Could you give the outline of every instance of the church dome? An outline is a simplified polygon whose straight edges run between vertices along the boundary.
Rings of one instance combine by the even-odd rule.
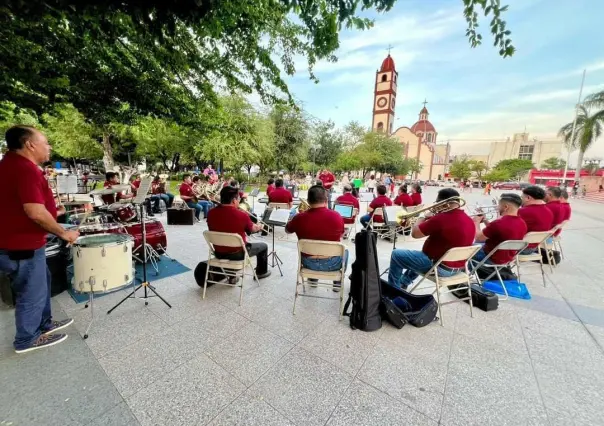
[[[422,132],[424,133],[431,132],[435,132],[435,128],[429,120],[419,120],[411,127],[411,131],[414,133]]]
[[[393,60],[389,53],[387,57],[387,58],[384,59],[381,66],[380,71],[380,72],[395,71],[395,65]]]

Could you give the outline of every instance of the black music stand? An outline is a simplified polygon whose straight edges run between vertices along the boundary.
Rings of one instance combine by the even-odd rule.
[[[397,212],[405,210],[401,207],[397,206],[386,206],[382,208],[383,213],[384,221],[388,226],[393,229],[393,250],[396,249],[396,243],[398,231],[398,228],[400,225],[397,220]]]
[[[140,209],[142,234],[143,258],[142,264],[143,266],[143,278],[141,284],[125,297],[106,313],[109,314],[129,298],[136,298],[135,294],[140,288],[144,288],[144,296],[141,298],[145,299],[145,305],[148,305],[148,298],[156,296],[170,308],[173,307],[156,291],[155,287],[150,284],[147,278],[147,257],[148,251],[147,249],[145,211],[145,200],[151,184],[151,177],[143,179],[137,191],[137,195],[133,200],[133,204],[137,205]],[[152,291],[153,295],[149,295],[148,290]]]
[[[289,215],[289,209],[277,209],[267,208],[264,213],[263,218],[263,222],[271,226],[272,240],[272,251],[267,255],[270,260],[270,265],[273,269],[276,265],[277,266],[282,277],[283,275],[281,268],[283,262],[278,255],[275,249],[275,226],[281,226],[285,227],[287,222],[272,220],[269,218],[274,210],[286,211]]]
[[[253,203],[252,207],[251,212],[254,213],[255,205],[255,200],[259,193],[259,189],[257,188],[256,188],[252,190],[249,195],[252,199]]]

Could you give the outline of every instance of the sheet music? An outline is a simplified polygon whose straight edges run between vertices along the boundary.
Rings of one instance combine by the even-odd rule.
[[[396,217],[397,219],[397,214],[404,211],[403,207],[394,205],[395,206],[384,206],[383,208],[383,212],[385,220],[388,225],[395,225],[397,224]]]
[[[56,177],[57,181],[57,193],[62,194],[74,194],[78,193],[77,176],[73,175],[59,175]]]
[[[288,209],[273,209],[273,210],[270,215],[268,220],[272,222],[281,223],[284,225],[288,222],[290,214],[290,210]]]
[[[142,204],[145,200],[150,189],[153,178],[152,176],[147,176],[142,179],[139,187],[137,190],[137,194],[132,201],[135,204]]]
[[[365,202],[372,202],[375,197],[373,193],[369,192],[360,192],[359,195],[360,201]]]
[[[257,197],[259,193],[259,189],[257,188],[256,188],[252,190],[249,195],[251,197]]]

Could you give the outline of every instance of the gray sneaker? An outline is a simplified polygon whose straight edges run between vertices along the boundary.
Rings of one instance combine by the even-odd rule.
[[[68,335],[64,334],[52,334],[50,335],[41,335],[30,347],[22,349],[16,349],[15,352],[20,354],[21,353],[25,353],[36,350],[52,346],[62,342],[67,339]]]
[[[52,321],[51,326],[47,329],[42,331],[42,335],[46,335],[50,334],[67,327],[72,324],[74,320],[70,318],[67,319],[58,321]]]

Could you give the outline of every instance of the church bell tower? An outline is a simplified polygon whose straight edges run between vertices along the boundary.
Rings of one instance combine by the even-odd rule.
[[[373,131],[383,132],[389,135],[393,132],[398,73],[396,72],[394,61],[389,53],[382,63],[381,68],[376,73],[374,96],[374,101],[372,127]]]

